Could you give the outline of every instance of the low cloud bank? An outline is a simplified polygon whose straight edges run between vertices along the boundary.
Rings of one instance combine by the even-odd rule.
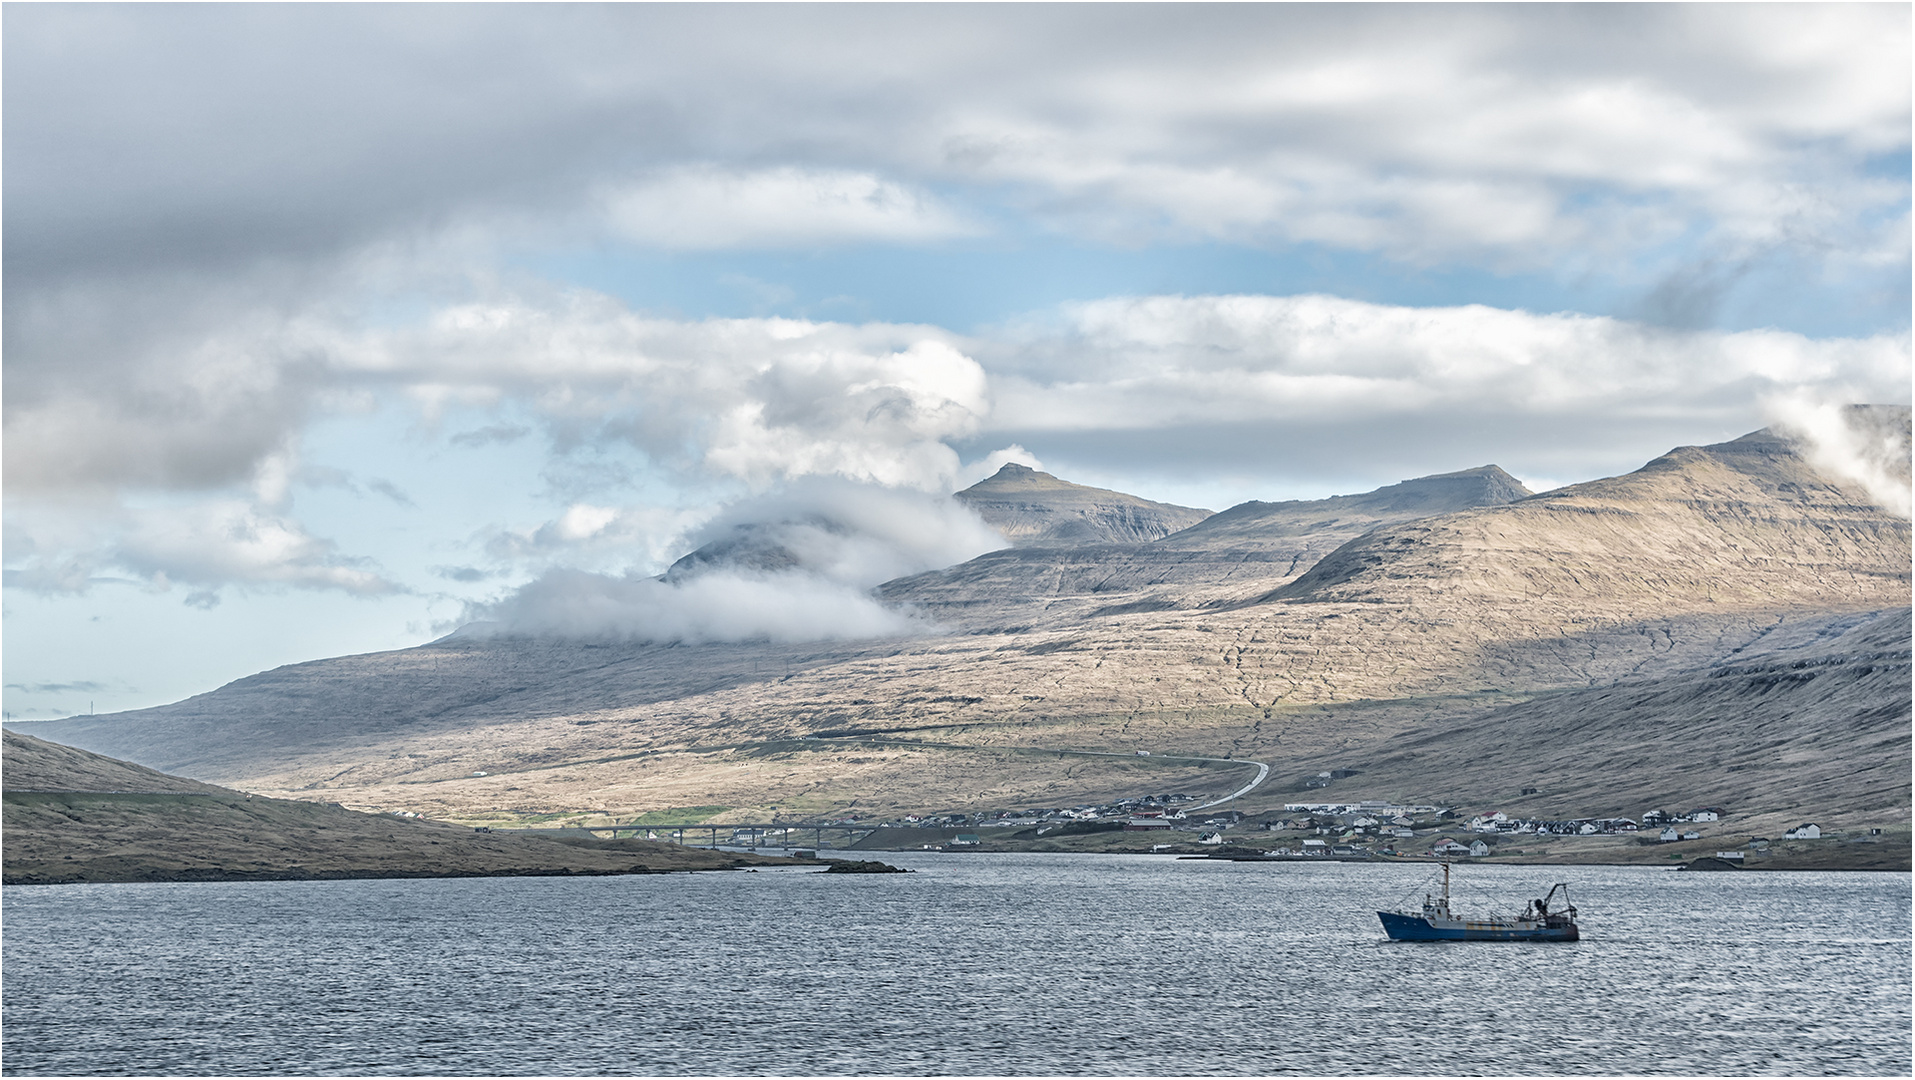
[[[696,551],[675,563],[667,578],[676,579],[721,569],[796,570],[859,589],[869,589],[892,578],[959,563],[1009,544],[967,507],[953,499],[834,480],[799,481],[782,491],[732,505],[690,536]]]
[[[1903,406],[1841,404],[1798,394],[1772,399],[1768,404],[1776,427],[1799,440],[1809,461],[1822,471],[1860,486],[1882,507],[1906,519],[1911,511],[1910,408]]]
[[[828,579],[797,572],[763,574],[725,570],[674,582],[633,575],[619,577],[566,569],[551,570],[483,613],[491,617],[462,629],[463,636],[501,634],[687,643],[762,641],[786,643],[906,636],[933,631],[931,624],[887,608],[865,594]]]
[[[693,643],[759,641],[787,643],[911,636],[938,632],[936,625],[912,612],[884,606],[870,594],[873,586],[892,578],[951,565],[1007,545],[1003,538],[955,500],[843,482],[817,481],[731,506],[693,536],[701,545],[662,575],[592,573],[573,569],[551,569],[497,603],[475,607],[463,635],[525,635]]]

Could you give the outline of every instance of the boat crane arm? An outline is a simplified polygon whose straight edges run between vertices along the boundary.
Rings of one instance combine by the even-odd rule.
[[[1568,887],[1566,883],[1557,883],[1552,888],[1538,904],[1539,909],[1546,912],[1549,901],[1553,899],[1558,891],[1562,892],[1567,911],[1573,914],[1576,910],[1568,895]]]

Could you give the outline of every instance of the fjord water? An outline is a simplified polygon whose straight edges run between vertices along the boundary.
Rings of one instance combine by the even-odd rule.
[[[1419,899],[1428,866],[1201,863],[1143,856],[886,855],[917,874],[857,876],[781,871],[637,877],[9,887],[5,890],[3,1065],[6,1074],[1470,1074],[1907,1074],[1911,1069],[1909,874],[1679,873],[1633,867],[1459,869],[1458,907],[1511,909],[1567,878],[1586,936],[1579,944],[1387,943],[1373,910]]]

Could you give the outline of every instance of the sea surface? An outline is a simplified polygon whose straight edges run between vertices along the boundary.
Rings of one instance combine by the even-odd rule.
[[[912,854],[882,856],[916,874],[863,876],[777,871],[599,878],[6,887],[0,1065],[6,1074],[376,1074],[553,1075],[594,1074],[1904,1074],[1911,1072],[1911,878],[1907,873],[1674,873],[1654,868],[1459,868],[1459,910],[1512,910],[1565,879],[1582,914],[1584,939],[1576,944],[1388,943],[1373,910],[1419,902],[1428,866],[1205,863],[1150,856]]]

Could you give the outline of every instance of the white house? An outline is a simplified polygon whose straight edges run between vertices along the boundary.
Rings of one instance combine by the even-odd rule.
[[[1430,850],[1431,854],[1439,856],[1448,855],[1468,855],[1471,849],[1450,838],[1444,838],[1433,844]]]
[[[1704,808],[1694,811],[1688,816],[1688,820],[1698,823],[1714,822],[1720,820],[1720,814],[1717,810]]]
[[[1817,839],[1821,838],[1822,833],[1818,825],[1813,823],[1806,823],[1785,833],[1785,839]]]
[[[1476,840],[1471,843],[1468,849],[1469,855],[1473,857],[1483,857],[1489,855],[1490,849],[1488,845],[1482,840]]]
[[[1663,829],[1659,835],[1660,842],[1673,842],[1679,840],[1680,836],[1677,830],[1672,826],[1668,826]]]

